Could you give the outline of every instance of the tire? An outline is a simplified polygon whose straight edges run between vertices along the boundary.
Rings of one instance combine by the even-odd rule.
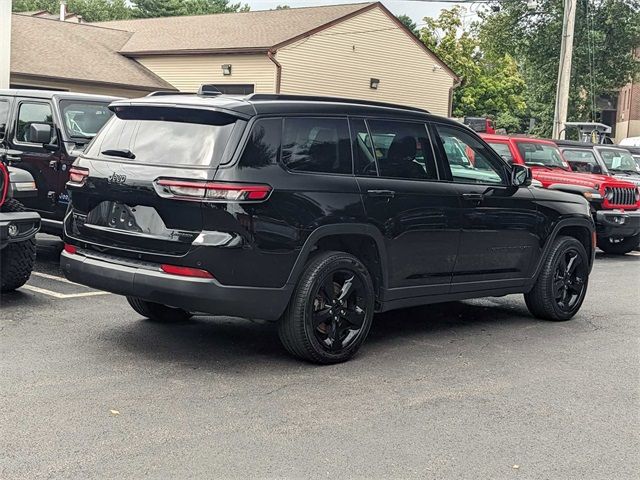
[[[24,285],[30,277],[35,262],[36,254],[36,247],[35,236],[30,239],[20,242],[10,243],[0,250],[0,292],[4,293],[12,291]],[[24,205],[14,199],[8,199],[2,206],[2,212],[20,212],[25,211]]]
[[[640,244],[640,234],[616,240],[614,237],[599,237],[597,241],[597,246],[606,253],[609,254],[623,255],[639,248]]]
[[[343,362],[353,357],[357,352],[369,333],[373,318],[375,296],[373,284],[369,271],[355,256],[346,253],[334,252],[321,252],[309,261],[296,286],[289,304],[278,324],[279,337],[286,350],[295,357],[319,364],[333,364]]]
[[[187,321],[192,315],[183,309],[171,307],[153,302],[146,301],[136,297],[127,296],[126,298],[130,306],[140,315],[149,319],[150,320],[161,323],[177,323]]]
[[[559,236],[554,242],[547,256],[543,261],[542,268],[532,290],[524,295],[526,304],[531,314],[542,319],[554,321],[565,321],[570,319],[578,312],[585,298],[588,284],[589,264],[589,258],[583,245],[576,238],[565,236]]]

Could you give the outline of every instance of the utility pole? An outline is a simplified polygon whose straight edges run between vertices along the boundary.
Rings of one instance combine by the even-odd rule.
[[[10,65],[11,43],[11,20],[12,0],[0,0],[0,89],[5,88],[9,88],[10,80]]]
[[[564,7],[563,26],[557,84],[552,138],[557,139],[565,139],[565,134],[564,129],[567,118],[568,102],[571,72],[575,20],[577,5],[577,0],[564,0]]]

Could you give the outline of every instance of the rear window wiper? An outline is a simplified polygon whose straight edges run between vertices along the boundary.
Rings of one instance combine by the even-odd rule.
[[[135,159],[136,157],[134,153],[127,149],[109,149],[102,151],[101,154],[109,156],[113,156],[131,159]]]

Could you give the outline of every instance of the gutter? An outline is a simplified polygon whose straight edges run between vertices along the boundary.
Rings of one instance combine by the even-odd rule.
[[[276,60],[275,55],[276,51],[269,50],[267,53],[267,57],[275,64],[276,68],[276,88],[274,93],[279,94],[281,90],[282,69],[282,65]]]

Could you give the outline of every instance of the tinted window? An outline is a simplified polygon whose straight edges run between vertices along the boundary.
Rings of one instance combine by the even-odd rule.
[[[23,142],[27,142],[27,134],[31,123],[46,123],[52,126],[52,132],[54,131],[51,107],[48,103],[22,103],[19,108],[19,112],[18,117],[15,137],[17,141]]]
[[[284,119],[284,127],[282,151],[282,162],[288,169],[297,171],[347,174],[352,172],[351,148],[350,143],[347,119],[308,118],[291,118]]]
[[[542,143],[522,141],[517,141],[517,147],[521,155],[524,160],[525,164],[532,166],[545,166],[566,168],[569,165],[563,160],[558,148],[552,145]]]
[[[234,123],[216,125],[156,120],[128,120],[112,117],[85,151],[87,156],[103,158],[116,161],[132,161],[136,163],[205,166],[219,163]],[[136,158],[128,159],[115,155],[102,153],[111,150],[129,150]]]
[[[488,142],[491,147],[504,159],[510,163],[513,163],[514,159],[512,155],[508,144],[502,143],[498,143]]]
[[[8,119],[9,111],[9,102],[5,100],[0,100],[0,138],[4,138],[4,133]]]
[[[241,167],[257,167],[275,163],[277,160],[280,148],[282,128],[282,119],[278,118],[258,119],[254,124],[251,131],[250,137],[243,153],[239,165]]]
[[[66,133],[70,137],[93,138],[100,129],[113,114],[107,107],[107,103],[102,103],[62,100],[60,103],[62,119]]]
[[[425,125],[417,123],[381,120],[368,120],[369,131],[380,176],[411,179],[437,179],[437,171],[433,153]]]
[[[454,182],[465,183],[494,184],[504,184],[505,172],[505,165],[494,160],[489,149],[467,131],[443,125],[437,125],[437,130],[445,152],[446,158],[449,164]]]
[[[351,119],[350,123],[352,135],[352,143],[356,174],[364,176],[378,176],[376,161],[372,142],[365,123],[363,119]]]

